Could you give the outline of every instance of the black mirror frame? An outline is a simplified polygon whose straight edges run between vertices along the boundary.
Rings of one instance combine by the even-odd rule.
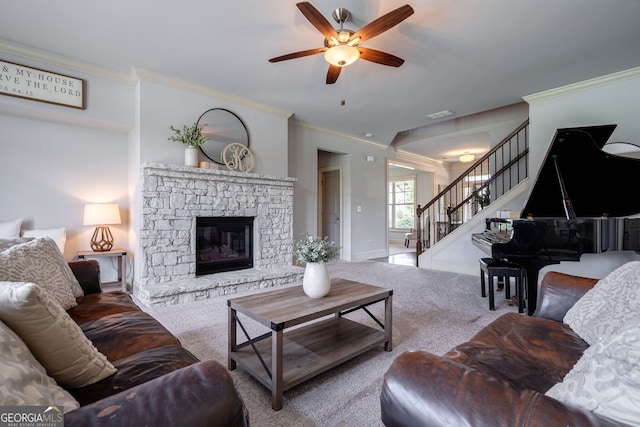
[[[246,137],[246,145],[244,141],[232,141],[240,143],[249,147],[249,134],[247,128],[245,124],[239,116],[233,112],[227,109],[223,108],[212,108],[203,112],[196,123],[196,126],[201,127],[200,123],[203,117],[208,113],[212,111],[221,111],[232,115],[241,125],[244,130]],[[218,158],[216,159],[215,153],[205,151],[205,146],[209,143],[206,142],[199,147],[200,151],[209,159],[215,163],[221,165],[225,165],[225,164],[220,157],[221,154],[227,144],[219,148]],[[213,140],[207,140],[209,141],[216,142]],[[206,124],[201,125],[206,127]]]

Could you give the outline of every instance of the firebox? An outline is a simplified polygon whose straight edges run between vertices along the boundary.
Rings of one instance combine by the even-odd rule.
[[[253,217],[196,217],[196,276],[252,268],[253,264]]]

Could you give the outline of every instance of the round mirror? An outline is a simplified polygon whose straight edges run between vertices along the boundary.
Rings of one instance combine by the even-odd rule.
[[[208,140],[199,147],[202,153],[209,159],[218,164],[223,165],[225,164],[221,156],[225,147],[232,143],[239,143],[249,148],[249,138],[246,126],[238,116],[232,112],[223,108],[214,108],[204,112],[197,121],[197,126],[202,128],[202,134]]]

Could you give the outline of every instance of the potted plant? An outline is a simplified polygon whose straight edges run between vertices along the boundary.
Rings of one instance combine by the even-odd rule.
[[[167,138],[171,141],[178,142],[185,145],[185,166],[198,166],[198,159],[197,148],[208,140],[202,133],[202,126],[198,126],[196,122],[190,126],[184,125],[182,130],[176,128],[170,125],[170,129],[173,133],[172,137]]]
[[[488,187],[486,187],[476,192],[476,198],[477,202],[481,209],[483,209],[489,205],[491,201],[490,198],[490,191]]]
[[[306,295],[312,298],[319,298],[324,296],[329,293],[331,287],[331,283],[326,266],[326,262],[336,259],[339,255],[340,251],[340,247],[326,237],[324,239],[312,236],[307,233],[302,239],[295,242],[293,250],[295,256],[298,261],[306,263],[305,272],[303,278],[303,289]]]

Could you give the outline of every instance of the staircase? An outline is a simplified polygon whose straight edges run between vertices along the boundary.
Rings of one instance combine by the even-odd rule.
[[[417,257],[426,250],[471,219],[476,214],[487,207],[522,181],[528,177],[528,139],[529,121],[527,120],[477,161],[423,207],[417,206],[417,238],[416,253]]]

